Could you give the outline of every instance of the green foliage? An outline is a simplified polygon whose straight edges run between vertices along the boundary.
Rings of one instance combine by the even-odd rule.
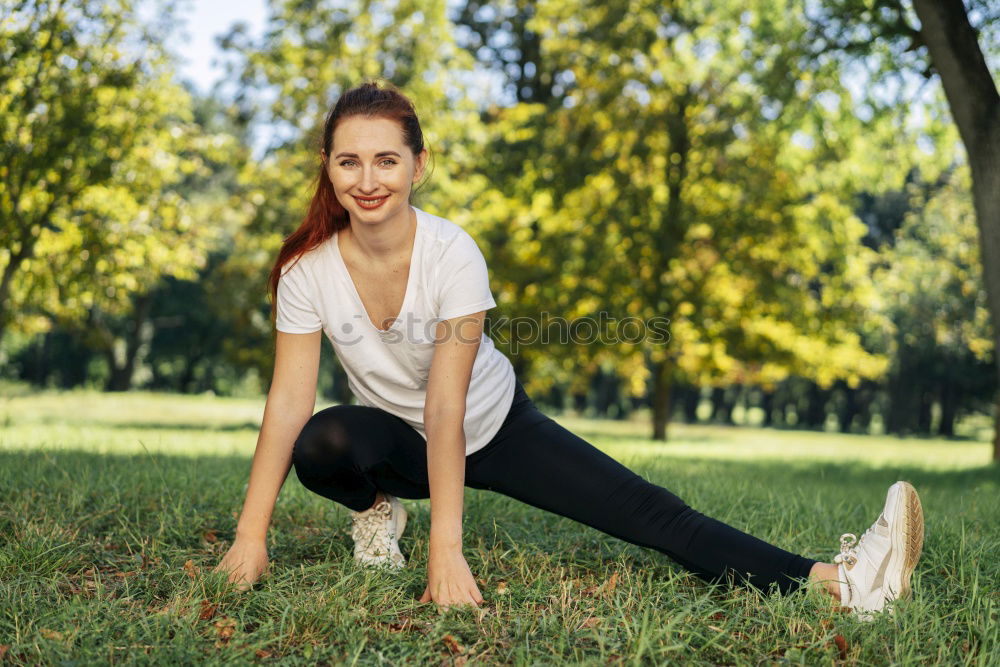
[[[526,362],[543,368],[531,387],[544,390],[554,382],[573,382],[577,388],[598,364],[611,363],[636,396],[646,393],[651,363],[669,361],[674,380],[706,384],[748,382],[770,385],[795,372],[827,386],[842,378],[853,384],[880,375],[888,361],[866,349],[858,330],[874,326],[869,311],[876,298],[867,271],[875,256],[860,245],[866,229],[843,202],[853,186],[891,180],[895,162],[875,163],[858,175],[859,157],[884,135],[862,136],[863,124],[851,114],[837,67],[802,68],[800,55],[773,47],[804,32],[808,25],[795,3],[713,4],[710,12],[689,4],[667,12],[657,3],[567,5],[541,2],[529,27],[540,35],[540,68],[573,83],[549,104],[522,104],[496,112],[491,120],[492,153],[509,156],[500,165],[482,164],[495,187],[480,198],[495,269],[507,307],[526,317],[545,311],[569,318],[597,315],[601,309],[617,319],[670,317],[670,343],[570,346],[563,349],[537,345],[524,351]],[[840,102],[829,110],[814,103],[820,94]]]
[[[0,333],[7,324],[23,331],[42,331],[56,321],[73,324],[123,316],[133,312],[132,296],[144,294],[164,276],[192,279],[204,261],[206,249],[217,236],[217,227],[203,222],[204,208],[177,190],[179,182],[206,177],[204,162],[232,149],[225,136],[203,134],[192,118],[190,95],[171,81],[172,71],[158,43],[137,21],[132,0],[110,2],[56,3],[21,3],[0,23],[0,43],[5,43],[0,80],[0,263]],[[109,348],[113,345],[104,326],[84,327],[94,346]]]

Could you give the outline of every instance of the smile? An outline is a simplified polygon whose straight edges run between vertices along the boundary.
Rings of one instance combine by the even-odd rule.
[[[370,198],[366,199],[355,196],[355,198],[361,208],[368,210],[375,209],[382,205],[387,198],[388,200],[388,195],[376,198]]]

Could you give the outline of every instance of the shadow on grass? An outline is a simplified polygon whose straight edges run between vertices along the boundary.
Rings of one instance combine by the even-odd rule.
[[[262,425],[258,422],[250,421],[239,423],[229,423],[217,425],[211,425],[204,422],[165,422],[143,421],[112,422],[102,419],[79,419],[53,418],[33,421],[32,424],[43,425],[66,425],[92,427],[115,430],[176,430],[208,432],[226,432],[250,430],[259,431]]]

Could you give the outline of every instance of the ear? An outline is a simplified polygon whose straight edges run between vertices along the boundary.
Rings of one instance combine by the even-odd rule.
[[[421,178],[427,161],[428,151],[425,146],[416,157],[413,181],[415,183]]]
[[[320,153],[321,159],[324,164],[327,162],[327,156],[325,150],[326,149],[321,148]]]

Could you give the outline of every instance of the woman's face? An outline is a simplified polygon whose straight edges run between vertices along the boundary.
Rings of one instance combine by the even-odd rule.
[[[424,148],[416,157],[405,143],[401,126],[392,119],[351,116],[339,122],[333,133],[330,159],[321,151],[337,199],[347,211],[351,220],[364,224],[375,224],[408,212],[409,196],[413,184],[420,179],[426,160],[427,152]]]

